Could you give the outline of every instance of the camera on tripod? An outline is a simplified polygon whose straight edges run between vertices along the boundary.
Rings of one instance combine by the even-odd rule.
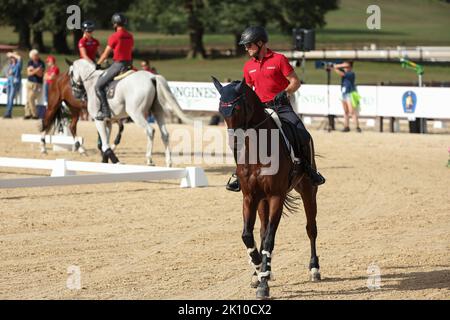
[[[315,61],[315,68],[318,69],[329,69],[333,68],[336,63],[337,62],[327,61]]]

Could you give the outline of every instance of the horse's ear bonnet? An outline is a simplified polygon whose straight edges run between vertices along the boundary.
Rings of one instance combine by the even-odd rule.
[[[232,116],[234,110],[238,109],[242,106],[243,108],[243,88],[245,85],[245,81],[234,81],[224,87],[220,83],[218,80],[213,77],[213,81],[216,88],[219,92],[221,96],[220,99],[219,112],[226,118]]]
[[[211,77],[213,81],[214,85],[219,92],[221,95],[221,93],[223,86],[221,84],[215,77],[211,76]]]
[[[235,81],[233,82],[238,83],[235,88],[235,90],[238,94],[242,93],[243,85],[245,83],[245,79],[241,80],[243,81],[237,82],[239,81]]]

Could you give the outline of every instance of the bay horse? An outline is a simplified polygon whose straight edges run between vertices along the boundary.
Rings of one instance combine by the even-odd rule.
[[[42,122],[40,130],[42,132],[41,147],[41,152],[46,153],[45,135],[54,127],[57,121],[61,121],[63,110],[63,102],[66,104],[70,112],[71,121],[69,126],[69,130],[74,138],[77,132],[77,124],[83,111],[87,110],[87,105],[86,101],[82,100],[82,92],[76,92],[77,96],[76,98],[71,86],[69,74],[67,72],[59,75],[55,78],[53,83],[49,86],[48,103]],[[119,121],[117,122],[119,129],[114,141],[113,149],[120,143],[124,127],[123,122]],[[85,154],[86,152],[83,146],[76,141],[75,150],[79,150],[80,153]],[[111,131],[111,122],[107,124],[108,130],[108,135]],[[101,152],[101,140],[98,138],[98,147]]]
[[[243,198],[243,228],[242,239],[246,247],[251,263],[255,270],[252,277],[251,286],[256,288],[256,298],[261,299],[270,299],[269,282],[272,276],[272,260],[275,241],[275,236],[283,211],[284,206],[291,210],[295,209],[295,203],[296,197],[288,193],[293,189],[300,194],[304,207],[307,221],[306,230],[310,240],[311,254],[309,269],[311,281],[320,281],[319,260],[316,253],[317,226],[316,221],[317,208],[316,195],[319,187],[313,185],[303,168],[297,175],[293,175],[293,163],[286,147],[280,147],[278,154],[275,158],[278,162],[278,169],[275,173],[267,174],[262,173],[270,164],[262,164],[260,150],[263,146],[271,152],[271,142],[276,142],[279,146],[283,146],[282,135],[267,134],[263,138],[261,129],[267,132],[278,132],[278,128],[274,120],[265,111],[265,107],[253,90],[245,84],[245,80],[232,82],[224,87],[214,76],[213,82],[220,95],[220,104],[219,111],[223,115],[229,131],[236,133],[239,129],[245,132],[252,130],[256,131],[256,147],[251,149],[250,134],[242,144],[242,148],[234,144],[233,150],[237,164],[236,173],[240,181]],[[253,233],[257,212],[260,219],[261,225],[260,232],[261,242],[259,252],[256,246]],[[313,142],[311,140],[312,165],[315,169]],[[258,160],[252,163],[249,159],[253,156]],[[251,154],[251,150],[256,151],[257,155]],[[241,156],[236,155],[241,151]]]

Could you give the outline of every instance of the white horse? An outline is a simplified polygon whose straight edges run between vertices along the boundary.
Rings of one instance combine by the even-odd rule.
[[[145,71],[137,71],[119,81],[115,89],[115,93],[113,98],[108,100],[111,111],[111,119],[121,119],[130,116],[135,123],[144,128],[148,139],[146,156],[148,165],[153,165],[152,155],[154,132],[154,128],[146,121],[146,116],[151,112],[155,118],[161,132],[162,140],[165,146],[166,166],[172,166],[171,154],[169,144],[169,134],[165,122],[164,113],[173,113],[185,123],[192,123],[192,120],[184,114],[172,93],[164,77]],[[87,109],[91,117],[95,119],[97,113],[100,108],[100,102],[95,93],[95,84],[103,72],[96,69],[94,64],[84,59],[78,59],[70,66],[69,73],[73,85],[79,88],[84,87],[86,91],[88,104]],[[109,139],[106,130],[105,121],[94,121],[102,141],[103,162],[108,162],[108,157],[114,164],[119,161],[115,155],[109,144]]]

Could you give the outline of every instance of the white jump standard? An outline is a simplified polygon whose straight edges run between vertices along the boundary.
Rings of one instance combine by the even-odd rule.
[[[179,168],[155,167],[132,165],[113,164],[71,161],[67,161],[63,159],[51,160],[44,160],[0,157],[0,167],[7,167],[52,170],[51,177],[26,178],[0,179],[0,188],[13,188],[55,186],[68,185],[91,184],[133,181],[148,181],[174,179],[181,179],[180,187],[204,187],[208,185],[206,176],[202,168],[195,167]],[[97,174],[90,174],[76,175],[76,171],[92,172]]]

